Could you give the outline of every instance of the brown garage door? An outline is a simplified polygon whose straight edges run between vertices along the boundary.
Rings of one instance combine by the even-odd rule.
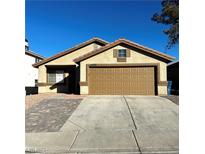
[[[90,67],[88,70],[88,78],[89,94],[96,95],[155,95],[155,72],[154,67],[148,66],[150,67],[144,67],[140,66],[142,67]]]

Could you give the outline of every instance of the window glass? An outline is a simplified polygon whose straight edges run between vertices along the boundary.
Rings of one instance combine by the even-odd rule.
[[[56,83],[63,83],[64,75],[64,71],[62,70],[57,70],[56,73]]]
[[[41,59],[35,58],[35,63],[39,62],[40,60]]]
[[[126,57],[126,49],[119,49],[118,53],[118,57],[122,58]]]
[[[53,72],[49,72],[48,75],[48,83],[56,83],[56,74]]]
[[[48,74],[48,83],[64,83],[64,71],[62,70],[55,70],[53,71],[49,71]]]

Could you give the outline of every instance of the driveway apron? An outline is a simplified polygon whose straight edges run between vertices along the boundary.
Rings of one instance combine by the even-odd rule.
[[[128,103],[135,122],[138,128],[137,130],[134,130],[139,146],[140,150],[144,153],[149,153],[153,152],[160,153],[158,152],[165,153],[178,153],[178,146],[179,142],[178,135],[179,137],[178,131],[179,133],[178,126],[178,113],[178,106],[170,101],[170,100],[162,98],[155,96],[151,97],[137,96],[139,97],[133,96],[125,96]]]
[[[67,122],[61,129],[61,131],[63,131],[73,129],[73,124],[77,126],[78,127],[79,125],[79,128],[74,127],[74,130],[103,130],[101,129],[106,130],[106,129],[111,130],[129,130],[135,129],[132,119],[131,119],[129,111],[124,100],[122,96],[89,96],[84,99],[76,110],[72,115]]]

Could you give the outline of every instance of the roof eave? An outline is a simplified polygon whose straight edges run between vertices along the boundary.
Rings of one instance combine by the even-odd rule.
[[[44,59],[46,58],[38,54],[33,52],[34,51],[28,50],[30,51],[25,50],[25,54],[30,55],[34,57],[41,58],[39,59]]]
[[[179,60],[174,59],[174,60],[170,62],[167,66],[175,65],[175,64],[179,63]],[[177,61],[174,61],[175,60]]]

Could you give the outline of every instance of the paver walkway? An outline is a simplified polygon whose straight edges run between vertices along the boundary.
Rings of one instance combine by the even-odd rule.
[[[26,115],[25,124],[26,132],[55,132],[59,130],[77,107],[80,103],[82,99],[67,99],[55,98],[53,99],[46,99],[37,104],[36,104],[27,110],[26,111]]]
[[[82,99],[87,95],[75,95],[71,94],[57,93],[41,93],[43,94],[39,94],[29,95],[25,96],[25,108],[28,109],[37,104],[46,99],[59,99],[57,98],[66,99]]]
[[[155,96],[87,96],[81,103],[59,131],[60,132],[46,133],[26,133],[26,152],[53,153],[138,153],[142,154],[149,153],[159,153],[164,154],[169,153],[178,153],[178,106],[167,99]]]

